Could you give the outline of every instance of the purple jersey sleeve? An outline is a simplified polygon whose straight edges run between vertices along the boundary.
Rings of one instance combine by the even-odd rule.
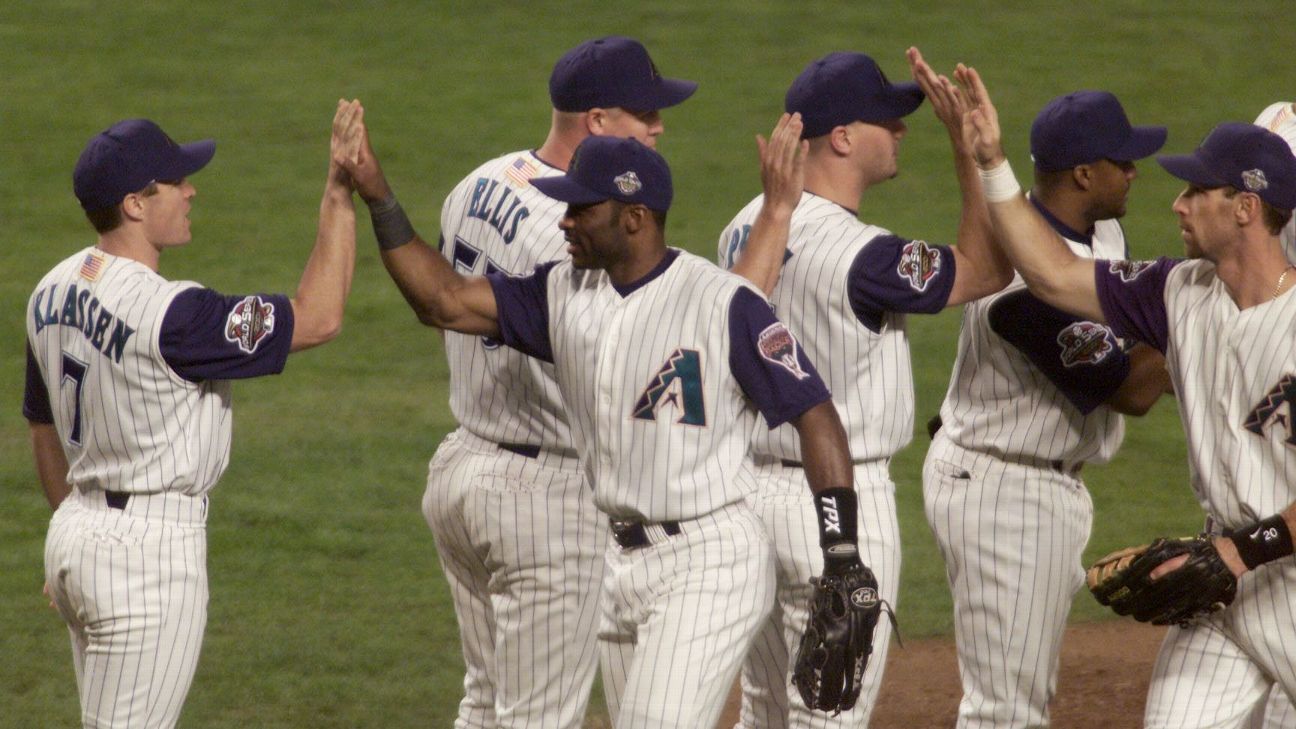
[[[848,296],[853,310],[860,321],[875,332],[881,329],[883,315],[887,312],[935,314],[945,308],[955,280],[955,260],[953,250],[947,246],[939,246],[886,234],[874,238],[857,255],[848,273]]]
[[[508,346],[546,362],[553,363],[552,343],[549,334],[549,312],[547,298],[547,280],[550,270],[559,262],[553,261],[539,264],[531,274],[524,276],[512,276],[502,273],[487,274],[487,278],[496,298],[501,341]]]
[[[291,302],[287,296],[260,294],[230,297],[207,288],[190,288],[176,295],[164,315],[159,336],[159,347],[164,360],[178,375],[190,381],[241,379],[280,373],[284,368],[291,344],[295,321]]]
[[[730,356],[731,371],[746,395],[763,415],[771,429],[799,416],[814,406],[831,398],[828,389],[791,332],[775,317],[769,304],[750,289],[743,288],[736,293],[730,304],[729,331],[731,341]]]
[[[1162,257],[1154,261],[1095,261],[1095,282],[1099,303],[1110,327],[1120,337],[1142,341],[1164,353],[1168,345],[1168,315],[1164,295],[1166,281],[1170,271],[1183,260]]]
[[[1130,363],[1111,330],[1101,324],[1085,321],[1054,308],[1023,289],[1002,296],[991,305],[987,318],[992,330],[1025,355],[1067,398],[1085,416],[1107,401],[1119,388],[1129,373]]]
[[[50,424],[54,422],[47,388],[29,343],[26,348],[26,377],[23,410],[24,417],[29,421],[35,423]]]

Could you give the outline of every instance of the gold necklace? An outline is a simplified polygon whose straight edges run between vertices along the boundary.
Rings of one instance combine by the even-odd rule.
[[[1293,267],[1290,265],[1285,268],[1279,278],[1272,295],[1271,300],[1276,300],[1285,282],[1286,277]]]

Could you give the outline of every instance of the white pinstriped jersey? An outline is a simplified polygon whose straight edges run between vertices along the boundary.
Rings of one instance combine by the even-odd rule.
[[[746,464],[759,402],[768,420],[776,425],[828,399],[828,392],[786,328],[774,318],[766,301],[743,280],[691,254],[672,249],[649,275],[618,292],[605,271],[576,269],[570,260],[551,265],[526,280],[492,276],[503,339],[536,355],[552,360],[597,508],[615,517],[651,521],[694,519],[741,500],[756,488]],[[733,326],[759,327],[742,331],[741,348],[734,343]],[[746,297],[741,319],[734,313]]]
[[[1296,154],[1296,113],[1291,102],[1284,101],[1272,104],[1264,109],[1256,119],[1254,123],[1267,129],[1281,136]],[[1296,263],[1296,218],[1292,218],[1284,228],[1280,236],[1283,247],[1289,261]]]
[[[793,214],[784,265],[771,299],[775,309],[801,340],[810,360],[820,367],[848,436],[852,458],[857,462],[890,457],[910,442],[913,433],[914,391],[905,314],[889,311],[882,314],[882,326],[876,332],[863,325],[852,309],[848,292],[850,268],[858,253],[878,236],[889,234],[886,229],[860,222],[851,212],[822,197],[805,192]],[[761,194],[740,211],[720,235],[718,256],[722,266],[732,267],[747,230],[753,225],[764,199]],[[758,432],[753,440],[753,453],[780,459],[802,460],[796,431],[786,424],[770,432]]]
[[[1274,300],[1239,311],[1210,261],[1161,261],[1096,266],[1099,299],[1114,331],[1149,342],[1165,352],[1187,437],[1192,485],[1204,510],[1226,529],[1241,527],[1280,511],[1296,500],[1296,294],[1290,290]]]
[[[177,294],[199,284],[168,281],[141,263],[86,248],[56,265],[41,281],[29,301],[27,321],[28,340],[48,389],[54,422],[69,462],[68,483],[74,487],[127,492],[174,491],[197,497],[214,487],[228,463],[231,434],[231,388],[229,380],[190,382],[180,377],[162,358],[158,342],[164,313]],[[44,312],[46,321],[64,309],[69,295],[85,308],[85,315],[74,314],[79,325],[36,323]],[[87,257],[98,257],[102,262],[88,272]]]
[[[1010,285],[1000,292],[965,305],[958,343],[958,352],[947,394],[940,411],[943,432],[960,447],[1002,458],[1056,460],[1068,465],[1081,462],[1104,463],[1111,459],[1124,437],[1124,419],[1109,407],[1101,405],[1084,415],[1062,392],[1023,352],[994,331],[989,320],[994,304],[1026,287],[1018,274]],[[1091,246],[1063,237],[1075,255],[1087,258],[1125,259],[1127,247],[1123,230],[1116,220],[1106,220],[1095,223]],[[1093,324],[1091,334],[1105,335],[1107,349],[1113,349],[1108,328]]]
[[[462,274],[481,275],[498,271],[518,275],[530,273],[537,264],[566,257],[566,243],[558,225],[567,205],[546,196],[528,183],[530,179],[564,174],[546,164],[530,151],[519,151],[488,161],[463,179],[445,199],[441,216],[442,252]],[[535,445],[554,450],[572,450],[571,434],[551,365],[485,338],[445,331],[445,348],[450,370],[450,405],[455,418],[465,429],[491,442]]]

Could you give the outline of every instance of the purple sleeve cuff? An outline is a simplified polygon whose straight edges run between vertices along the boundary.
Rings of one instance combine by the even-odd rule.
[[[164,315],[159,338],[159,348],[164,359],[177,374],[190,381],[242,379],[279,373],[283,370],[290,350],[295,320],[291,302],[287,296],[262,294],[227,296],[205,288],[191,288],[177,294]]]
[[[1165,286],[1169,272],[1183,260],[1162,257],[1154,261],[1095,261],[1095,283],[1099,303],[1110,327],[1120,337],[1144,342],[1165,354],[1168,343],[1168,313],[1165,302]]]
[[[549,334],[549,309],[547,299],[547,279],[550,271],[559,262],[553,261],[539,264],[532,274],[524,276],[512,276],[502,273],[493,273],[486,276],[495,296],[502,342],[510,347],[546,362],[553,363],[552,343]]]
[[[1080,319],[1050,306],[1023,289],[999,297],[990,307],[988,319],[992,330],[1024,354],[1067,398],[1085,416],[1107,401],[1120,387],[1129,373],[1130,365],[1127,356],[1108,327]]]
[[[729,332],[731,341],[730,356],[731,371],[746,395],[763,415],[771,429],[791,420],[830,398],[828,389],[792,333],[775,317],[769,303],[752,291],[743,287],[735,295],[730,304]]]
[[[23,408],[24,417],[29,421],[35,423],[50,424],[54,422],[47,388],[29,343],[26,348],[26,377]]]
[[[946,308],[955,280],[955,257],[951,248],[887,234],[874,238],[857,255],[849,270],[848,293],[851,306],[859,320],[875,332],[880,330],[885,312],[935,314]]]

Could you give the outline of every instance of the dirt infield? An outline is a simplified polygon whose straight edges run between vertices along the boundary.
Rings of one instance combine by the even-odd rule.
[[[1140,725],[1151,669],[1166,628],[1143,625],[1128,619],[1070,626],[1064,640],[1058,689],[1051,710],[1051,727],[1062,729],[1103,727],[1107,729],[1137,729]],[[879,702],[870,725],[872,729],[941,729],[953,726],[961,691],[953,639],[907,641],[903,648],[893,644]],[[737,717],[733,697],[719,726],[731,727]]]

